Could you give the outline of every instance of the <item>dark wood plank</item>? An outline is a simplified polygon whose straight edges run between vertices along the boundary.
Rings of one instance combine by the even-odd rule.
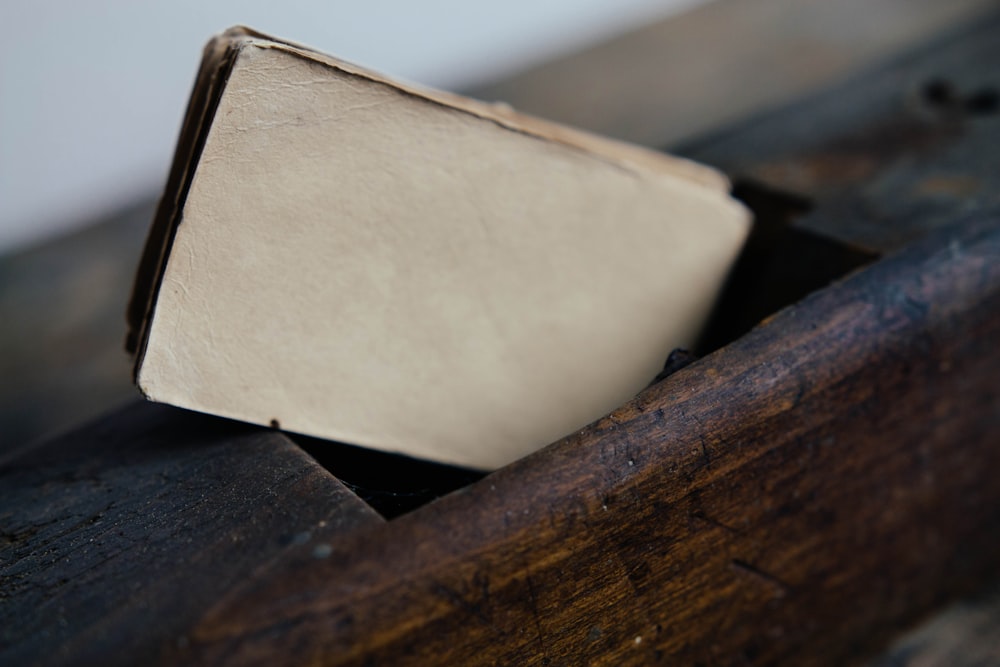
[[[1000,461],[995,441],[1000,424],[998,337],[998,217],[987,216],[878,265],[785,311],[748,336],[671,376],[607,419],[520,463],[389,524],[382,523],[277,435],[161,408],[135,407],[95,431],[87,448],[71,437],[0,461],[0,662],[290,662],[438,664],[844,664],[876,650],[901,628],[996,575],[1000,498],[989,477]],[[912,238],[971,209],[990,211],[989,198],[952,196],[931,224],[912,225],[924,214],[920,197],[867,197],[889,208],[830,207],[842,194],[888,183],[905,194],[906,162],[949,169],[947,176],[998,173],[989,114],[963,118],[960,133],[942,132],[950,120],[931,116],[927,133],[940,139],[921,153],[902,138],[884,145],[874,172],[820,170],[813,186],[773,178],[786,159],[794,176],[803,150],[831,150],[860,133],[859,152],[925,89],[901,95],[898,71],[865,89],[891,104],[868,116],[866,96],[852,98],[857,111],[829,119],[814,99],[796,107],[766,132],[740,126],[750,139],[712,138],[721,163],[750,178],[809,197],[835,234],[887,218]],[[961,72],[961,59],[994,58],[988,38],[963,39],[947,59],[923,58]],[[342,499],[360,524],[324,535]],[[780,139],[781,122],[807,144],[784,143],[771,153],[767,138]],[[127,424],[132,433],[115,439],[115,420]],[[962,110],[976,87],[961,83]],[[968,131],[980,139],[954,152]],[[296,482],[291,470],[324,483]],[[274,442],[283,462],[270,464]],[[904,135],[924,142],[924,130]],[[877,85],[894,87],[887,99]]]
[[[169,647],[183,646],[194,623],[204,611],[259,568],[280,557],[280,567],[294,568],[324,553],[351,532],[382,523],[382,519],[281,434],[153,404],[136,403],[46,444],[15,452],[0,461],[0,664],[148,664]]]
[[[168,657],[203,664],[616,664],[754,664],[839,665],[861,659],[888,641],[890,635],[951,597],[975,589],[1000,559],[1000,492],[994,474],[1000,464],[1000,219],[971,220],[877,264],[789,308],[738,341],[666,378],[611,415],[578,433],[411,514],[339,543],[327,559],[313,561],[292,574],[262,570],[239,591],[208,614],[190,636],[190,644]]]
[[[688,156],[720,167],[737,181],[746,180],[796,195],[813,206],[795,222],[801,228],[880,252],[896,249],[971,210],[1000,210],[1000,60],[1000,7],[971,26],[943,37],[884,66],[780,110],[753,118],[681,148]]]
[[[557,120],[657,146],[673,143],[740,121],[753,112],[773,108],[909,48],[948,28],[973,18],[993,4],[993,0],[854,0],[834,3],[817,0],[718,0],[700,9],[661,21],[490,85],[472,87],[470,94],[489,99],[506,99],[516,107]],[[61,431],[133,397],[128,358],[122,353],[124,311],[143,240],[150,223],[157,193],[136,193],[140,203],[117,212],[110,201],[108,214],[80,231],[36,248],[0,257],[0,321],[17,323],[0,329],[0,452]],[[862,12],[866,21],[854,20]]]

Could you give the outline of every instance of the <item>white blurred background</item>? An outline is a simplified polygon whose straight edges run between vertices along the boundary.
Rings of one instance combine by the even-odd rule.
[[[36,243],[155,193],[161,189],[202,47],[209,35],[235,24],[245,24],[272,34],[294,40],[397,77],[445,89],[458,89],[487,81],[701,3],[706,0],[512,0],[490,3],[449,0],[347,2],[238,0],[3,0],[0,13],[0,152],[0,254]]]

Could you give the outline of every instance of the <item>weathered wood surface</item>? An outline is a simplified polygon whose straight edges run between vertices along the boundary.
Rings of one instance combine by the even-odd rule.
[[[294,568],[326,552],[344,533],[383,522],[381,518],[281,434],[162,406],[138,402],[51,442],[11,454],[0,462],[0,665],[52,664],[147,665],[186,643],[192,621],[260,567]]]
[[[657,146],[690,140],[692,135],[713,131],[763,109],[770,109],[904,51],[987,10],[994,0],[858,0],[831,2],[816,0],[717,0],[707,6],[637,30],[577,54],[570,55],[491,85],[470,87],[468,94],[486,99],[505,99],[526,111]],[[149,192],[137,197],[138,204],[122,211],[113,211],[75,233],[36,248],[0,257],[0,322],[16,324],[0,327],[0,452],[41,437],[50,437],[134,396],[127,358],[122,353],[122,315],[158,193]]]
[[[805,151],[863,153],[897,113],[925,114],[920,77],[906,78],[914,62],[988,74],[997,50],[975,31],[854,83],[871,94],[852,98],[856,112],[831,100],[802,102],[770,126],[764,117],[694,146],[740,175],[792,193],[779,226],[857,240],[844,230],[901,226],[903,236],[869,245],[880,250],[978,210],[982,215],[806,299],[738,341],[667,378],[606,420],[437,502],[385,524],[278,434],[151,406],[132,407],[109,422],[0,460],[0,663],[301,662],[356,664],[842,664],[863,659],[908,624],[995,576],[1000,550],[1000,491],[992,482],[1000,441],[1000,236],[989,185],[968,198],[947,190],[964,171],[995,181],[994,116],[968,113],[970,95],[987,80],[955,84],[960,132],[942,131],[938,115],[881,147],[873,170],[834,168],[816,171],[817,188],[779,177],[783,149],[793,174],[811,165],[795,142],[767,152],[784,124],[804,142],[811,118],[823,118]],[[899,179],[930,173],[941,168],[931,225],[922,221],[925,189],[908,190]],[[834,207],[853,191],[878,204]],[[871,183],[898,188],[900,199],[867,193]],[[826,225],[808,223],[832,205]],[[340,506],[348,514],[343,523],[329,522]],[[873,100],[881,110],[873,116],[862,108]],[[998,23],[984,21],[979,31],[997,30]]]
[[[764,114],[679,148],[686,155],[721,168],[737,181],[749,181],[798,196],[812,208],[798,218],[796,226],[875,251],[894,250],[971,210],[1000,210],[1000,11],[994,11],[975,24],[844,83],[772,113]]]
[[[972,211],[1000,211],[1000,12],[994,12],[982,20],[820,94],[689,143],[678,150],[692,158],[722,167],[737,183],[736,192],[755,212],[755,229],[699,349],[712,350],[738,337],[763,317],[884,252],[898,248]]]
[[[1000,553],[1000,491],[993,472],[1000,466],[1000,220],[972,220],[808,298],[726,348],[672,375],[605,419],[454,494],[382,526],[338,542],[327,559],[310,563],[293,573],[261,571],[206,616],[171,658],[206,664],[505,664],[840,664],[859,659],[886,642],[893,631],[994,574]]]
[[[277,434],[162,407],[140,405],[56,442],[17,453],[0,463],[3,505],[3,662],[141,662],[391,664],[672,664],[845,664],[882,645],[894,630],[955,595],[974,590],[1000,556],[1000,492],[991,479],[998,463],[1000,353],[993,343],[1000,332],[1000,222],[983,219],[882,262],[780,314],[742,340],[675,373],[605,420],[474,485],[388,524],[382,523]]]

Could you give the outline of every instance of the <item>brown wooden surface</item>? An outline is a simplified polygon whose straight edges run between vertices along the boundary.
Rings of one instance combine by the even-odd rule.
[[[689,146],[735,173],[784,192],[749,187],[794,243],[767,245],[757,268],[781,266],[783,252],[841,253],[844,257],[803,283],[801,272],[775,271],[757,287],[794,282],[787,294],[805,293],[866,258],[808,235],[810,230],[850,240],[858,229],[896,237],[879,251],[946,225],[948,230],[786,310],[729,346],[675,373],[605,420],[521,462],[388,523],[381,521],[282,435],[160,407],[140,405],[53,442],[16,451],[0,462],[0,663],[149,662],[391,664],[843,664],[863,660],[912,623],[1000,577],[1000,489],[992,482],[1000,457],[1000,219],[995,210],[997,115],[968,112],[967,97],[996,79],[995,21],[834,91]],[[924,76],[937,67],[954,80],[959,103],[942,113],[924,105]],[[868,170],[808,169],[811,155],[867,156]],[[898,119],[907,131],[866,151]],[[959,614],[949,628],[969,631],[981,617]],[[353,474],[339,455],[324,464],[343,478]],[[885,659],[919,656],[899,643]],[[815,177],[809,189],[784,175],[799,173]],[[962,174],[974,175],[981,187],[970,193]],[[749,310],[747,323],[771,312]]]
[[[1000,385],[1000,225],[995,218],[968,222],[803,301],[723,350],[681,370],[597,424],[411,514],[339,542],[329,556],[291,573],[263,571],[203,618],[174,657],[199,663],[417,664],[844,664],[878,648],[895,630],[993,574],[1000,554],[1000,491],[993,472],[1000,466]]]
[[[757,116],[681,147],[685,155],[718,166],[738,182],[750,182],[797,196],[805,204],[796,221],[797,227],[881,252],[898,248],[970,210],[1000,210],[1000,6],[995,11],[958,32],[940,36],[913,52],[775,112]]]
[[[294,568],[353,530],[383,522],[380,517],[281,434],[162,406],[138,402],[60,438],[0,458],[0,664],[148,664],[186,642],[192,620],[260,567]]]
[[[503,98],[526,111],[654,145],[692,140],[692,135],[712,131],[762,109],[772,109],[811,90],[818,90],[985,12],[996,0],[893,0],[833,2],[814,0],[719,0],[703,8],[640,29],[493,84],[472,87],[467,93],[486,99]],[[0,322],[15,324],[0,327],[0,452],[42,437],[50,437],[134,396],[127,357],[122,354],[123,312],[158,194],[150,191],[137,198],[137,205],[117,210],[114,202],[105,217],[80,226],[82,230],[41,246],[0,257]],[[802,58],[803,54],[822,54],[820,58]]]
[[[971,211],[1000,211],[1000,14],[999,10],[956,33],[945,35],[853,79],[776,111],[751,118],[678,148],[687,156],[723,168],[736,183],[735,193],[755,212],[755,229],[699,349],[711,351],[741,335],[764,317],[882,253],[896,249]]]

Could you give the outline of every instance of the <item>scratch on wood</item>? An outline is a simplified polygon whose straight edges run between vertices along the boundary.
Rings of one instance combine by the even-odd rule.
[[[547,655],[538,608],[537,595],[530,575],[526,574],[525,581],[529,598],[529,605],[536,631],[536,635],[539,653],[543,656],[543,660],[547,659]]]
[[[451,603],[477,618],[482,624],[493,629],[498,635],[504,635],[503,631],[495,625],[489,615],[484,608],[484,604],[488,604],[489,600],[488,585],[488,581],[483,581],[481,586],[483,596],[481,602],[471,602],[467,600],[457,591],[439,582],[434,582],[433,587],[434,592]]]
[[[691,517],[699,520],[732,533],[737,534],[741,532],[740,530],[723,522],[706,515],[703,510],[698,509],[691,512]]]
[[[736,571],[746,573],[768,583],[774,587],[777,597],[784,597],[792,591],[791,587],[785,582],[776,576],[765,571],[747,562],[740,559],[731,559],[731,567]]]

